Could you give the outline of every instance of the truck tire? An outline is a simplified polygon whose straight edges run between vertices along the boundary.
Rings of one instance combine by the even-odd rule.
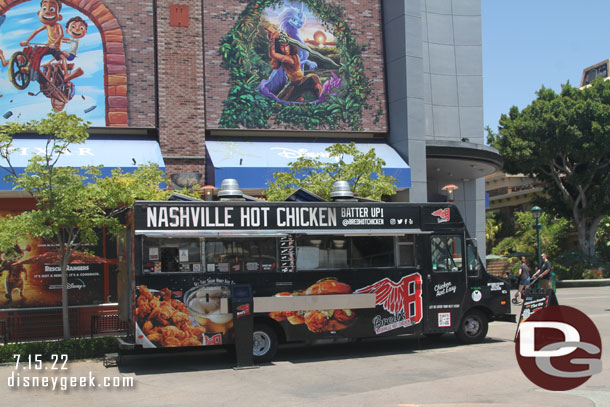
[[[463,318],[455,334],[462,343],[469,344],[481,342],[486,336],[488,329],[488,318],[484,313],[478,310],[470,310]]]
[[[259,363],[269,362],[273,359],[277,351],[278,343],[277,335],[272,327],[266,324],[260,323],[255,323],[253,333],[253,354],[254,362]]]

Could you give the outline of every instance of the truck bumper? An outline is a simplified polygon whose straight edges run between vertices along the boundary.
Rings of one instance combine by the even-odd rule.
[[[135,349],[136,345],[135,343],[128,341],[122,338],[117,338],[118,346],[120,350],[131,350]]]
[[[516,323],[516,315],[514,314],[500,314],[494,316],[494,321],[499,321]]]

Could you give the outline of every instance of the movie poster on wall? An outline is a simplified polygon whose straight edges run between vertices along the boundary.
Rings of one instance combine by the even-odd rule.
[[[106,102],[104,80],[104,54],[101,34],[95,23],[84,13],[59,0],[31,0],[0,10],[0,125],[10,122],[22,123],[43,118],[52,111],[64,111],[78,116],[90,122],[92,126],[106,126]]]
[[[321,0],[286,1],[278,0],[250,0],[231,26],[219,40],[222,73],[206,70],[207,77],[224,75],[228,81],[227,95],[222,102],[222,112],[209,111],[208,126],[220,128],[355,131],[385,131],[385,91],[379,3],[374,1],[361,12],[356,4]],[[208,107],[223,86],[208,79],[205,83],[214,83],[214,89],[208,89]],[[207,5],[211,28],[227,23],[214,21],[216,15],[213,5]],[[213,41],[213,35],[206,38],[206,47],[214,46],[207,41]]]
[[[54,249],[41,239],[30,237],[25,237],[15,242],[15,247],[10,251],[0,253],[0,309],[52,307],[61,306],[61,272],[59,267],[49,254]],[[69,306],[100,304],[105,303],[104,292],[104,264],[90,264],[82,263],[68,265],[68,284]],[[0,216],[5,216],[8,212],[0,212]]]

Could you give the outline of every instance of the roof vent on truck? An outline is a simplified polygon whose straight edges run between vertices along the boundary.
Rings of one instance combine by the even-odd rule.
[[[243,193],[239,188],[238,183],[236,179],[224,179],[221,184],[220,188],[218,192],[218,196],[221,201],[234,200],[244,201],[245,199]]]
[[[351,190],[349,183],[345,181],[340,180],[333,183],[333,189],[330,195],[331,199],[336,200],[334,201],[341,200],[354,200],[354,194]]]

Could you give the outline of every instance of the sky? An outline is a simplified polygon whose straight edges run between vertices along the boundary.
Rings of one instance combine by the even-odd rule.
[[[71,7],[64,5],[61,12],[63,18],[61,24],[65,31],[65,24],[71,17],[79,16],[85,20],[88,24],[87,34],[79,42],[78,54],[74,60],[75,67],[82,67],[84,75],[73,80],[75,87],[75,96],[67,103],[65,112],[76,114],[86,120],[91,121],[93,126],[105,126],[105,121],[103,63],[103,55],[101,37],[97,28],[87,17]],[[41,93],[39,84],[32,80],[25,90],[17,90],[8,79],[8,67],[0,67],[0,125],[8,121],[26,122],[30,120],[42,118],[52,110],[50,100]],[[6,19],[0,27],[0,48],[8,60],[15,51],[23,50],[19,42],[27,39],[32,32],[42,25],[36,14],[40,8],[40,2],[32,0],[13,7],[6,14]],[[37,35],[31,42],[36,43],[47,43],[46,30]],[[52,57],[48,56],[43,59],[43,63]]]
[[[507,112],[514,105],[522,109],[531,103],[536,97],[535,92],[543,86],[559,92],[562,84],[569,82],[573,86],[579,87],[583,70],[588,67],[604,60],[610,59],[610,34],[604,38],[604,32],[609,31],[610,0],[590,0],[581,2],[577,0],[481,0],[482,6],[484,124],[497,131],[500,115]]]

